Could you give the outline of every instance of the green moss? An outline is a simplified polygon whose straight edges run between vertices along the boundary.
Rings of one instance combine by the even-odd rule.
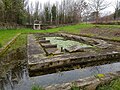
[[[72,46],[76,45],[82,47],[92,47],[92,46],[81,43],[78,43],[80,42],[70,40],[66,40],[62,37],[45,37],[48,41],[49,39],[52,44],[57,44],[57,46],[60,50],[62,46],[63,49],[66,49]]]
[[[106,76],[103,74],[99,74],[95,76],[98,78],[104,78]]]

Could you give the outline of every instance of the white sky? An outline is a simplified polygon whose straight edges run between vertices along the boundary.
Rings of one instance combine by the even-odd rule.
[[[110,7],[109,7],[102,12],[103,13],[104,11],[104,15],[106,15],[110,13],[113,13],[114,11],[114,7],[116,0],[104,0],[108,3],[111,3]],[[28,1],[33,3],[33,4],[38,1],[43,4],[50,1],[52,3],[61,2],[63,0],[30,0]],[[85,0],[88,1],[90,0]],[[120,0],[119,0],[119,1],[120,1]]]

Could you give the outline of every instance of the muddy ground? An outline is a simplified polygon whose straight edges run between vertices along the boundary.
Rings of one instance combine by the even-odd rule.
[[[80,34],[87,35],[85,34],[90,35],[91,35],[99,37],[103,37],[112,38],[119,38],[120,36],[120,28],[108,28],[110,27],[106,28],[95,27],[93,28],[84,29],[80,30]]]

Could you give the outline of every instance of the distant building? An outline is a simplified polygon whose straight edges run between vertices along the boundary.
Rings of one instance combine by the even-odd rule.
[[[33,25],[33,29],[36,30],[41,30],[41,21],[35,20]]]

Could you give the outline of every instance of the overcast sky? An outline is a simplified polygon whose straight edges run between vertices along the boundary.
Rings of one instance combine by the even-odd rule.
[[[103,11],[105,13],[103,14],[112,13],[114,12],[114,7],[113,7],[115,4],[116,0],[104,0],[108,3],[112,3],[110,4],[112,5]],[[28,1],[34,3],[38,1],[43,4],[50,1],[51,3],[60,2],[63,0],[30,0]],[[86,1],[87,1],[88,0],[86,0]],[[119,1],[120,1],[120,0],[119,0]]]

